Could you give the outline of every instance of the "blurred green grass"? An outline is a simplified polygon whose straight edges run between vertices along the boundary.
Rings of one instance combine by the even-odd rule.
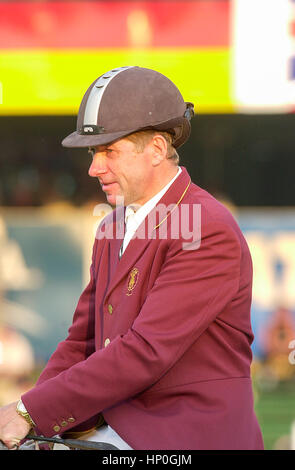
[[[261,384],[259,385],[254,383],[255,407],[256,413],[262,432],[266,451],[275,449],[280,450],[287,450],[288,441],[287,437],[284,439],[280,439],[285,436],[290,436],[292,422],[295,421],[295,379],[283,382],[279,382],[276,384],[264,386]]]

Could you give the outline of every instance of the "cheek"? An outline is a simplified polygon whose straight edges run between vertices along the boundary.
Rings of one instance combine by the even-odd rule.
[[[130,187],[134,188],[132,189],[135,190],[140,191],[143,187],[145,185],[146,179],[145,172],[142,171],[138,169],[134,171],[131,173],[130,171],[129,179],[128,179]]]
[[[119,167],[118,166],[117,171],[118,181],[123,189],[132,189],[132,191],[140,191],[146,183],[149,178],[150,167],[144,158],[140,155],[136,155],[136,157],[132,157],[125,160],[123,165]]]

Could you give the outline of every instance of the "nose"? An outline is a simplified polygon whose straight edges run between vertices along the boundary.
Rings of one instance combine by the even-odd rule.
[[[107,170],[106,157],[104,152],[96,152],[93,157],[93,159],[88,171],[89,176],[93,177],[97,177],[107,172]]]

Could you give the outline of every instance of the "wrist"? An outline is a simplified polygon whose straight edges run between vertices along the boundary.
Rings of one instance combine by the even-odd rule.
[[[29,413],[26,409],[21,399],[20,399],[17,404],[16,409],[17,413],[26,420],[26,421],[30,426],[31,428],[35,427],[35,424],[31,417]]]

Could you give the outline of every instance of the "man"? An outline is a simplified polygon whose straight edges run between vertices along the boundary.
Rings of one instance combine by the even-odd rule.
[[[193,104],[184,102],[179,91],[169,79],[155,71],[138,67],[123,67],[104,74],[89,87],[81,103],[76,130],[62,142],[66,147],[89,147],[93,157],[88,174],[98,179],[109,203],[116,208],[101,222],[94,245],[89,284],[81,295],[67,339],[59,344],[34,388],[23,395],[21,402],[11,404],[0,410],[0,438],[11,447],[26,435],[33,425],[45,436],[96,429],[92,439],[109,440],[122,449],[263,449],[262,437],[253,409],[252,385],[250,375],[252,333],[250,321],[252,270],[251,259],[245,239],[230,213],[207,192],[193,184],[185,168],[178,166],[177,148],[189,138]]]

